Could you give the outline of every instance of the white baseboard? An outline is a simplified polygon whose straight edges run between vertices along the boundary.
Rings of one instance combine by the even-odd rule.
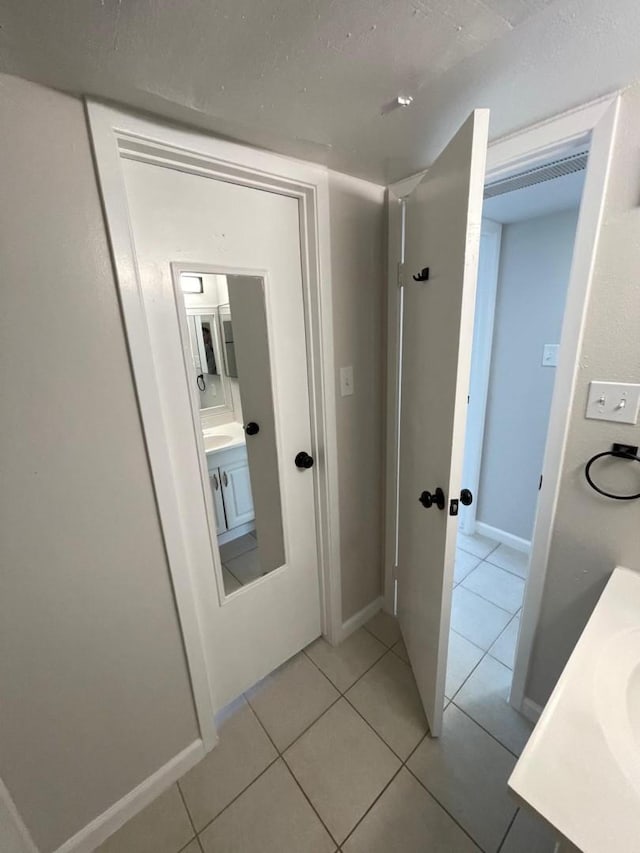
[[[531,542],[502,530],[491,526],[480,521],[476,521],[475,527],[478,534],[485,536],[508,546],[516,550],[529,554],[531,549]]]
[[[207,751],[202,740],[197,740],[190,745],[121,799],[60,846],[54,853],[90,853],[118,829],[166,790],[204,757]]]
[[[337,638],[337,643],[341,643],[368,621],[378,612],[383,609],[384,603],[384,598],[380,596],[351,617],[345,622],[342,625]]]
[[[543,707],[526,697],[523,699],[521,711],[524,717],[534,724],[536,724],[542,713]]]

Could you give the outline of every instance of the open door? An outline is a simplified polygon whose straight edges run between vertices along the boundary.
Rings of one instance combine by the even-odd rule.
[[[398,552],[398,614],[400,625],[432,735],[439,736],[442,724],[454,564],[470,365],[489,117],[488,110],[475,110],[406,201],[401,381]]]

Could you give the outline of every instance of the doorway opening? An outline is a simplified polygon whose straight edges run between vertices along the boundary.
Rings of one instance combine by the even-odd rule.
[[[461,505],[455,563],[446,695],[514,753],[519,755],[532,726],[508,704],[526,586],[554,383],[568,286],[588,152],[586,147],[525,173],[485,185],[462,481],[474,496],[471,505]]]

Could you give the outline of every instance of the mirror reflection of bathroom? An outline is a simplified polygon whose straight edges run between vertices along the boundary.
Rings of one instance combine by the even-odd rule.
[[[219,550],[225,595],[229,595],[269,573],[285,563],[283,530],[265,298],[265,281],[260,277],[199,272],[190,270],[180,272],[180,284],[186,309],[191,358],[191,380],[198,395],[204,447],[211,491],[217,546]]]

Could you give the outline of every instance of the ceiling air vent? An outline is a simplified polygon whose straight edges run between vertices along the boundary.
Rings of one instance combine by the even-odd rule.
[[[588,152],[584,151],[529,169],[525,171],[490,183],[485,186],[484,195],[485,200],[491,198],[570,174],[584,170],[587,164]]]

